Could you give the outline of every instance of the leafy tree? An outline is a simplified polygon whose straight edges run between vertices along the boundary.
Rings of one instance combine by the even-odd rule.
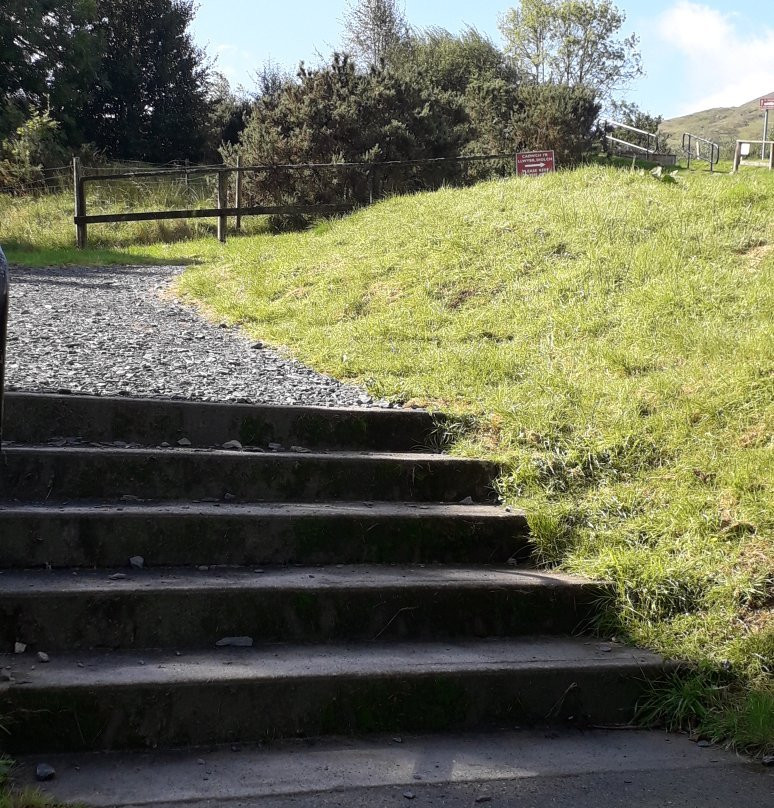
[[[4,0],[0,5],[0,137],[7,136],[33,111],[49,109],[56,118],[63,121],[68,132],[70,123],[61,112],[77,95],[85,77],[93,70],[98,56],[98,42],[93,34],[96,11],[96,0]]]
[[[615,38],[626,19],[625,13],[608,0],[521,0],[519,7],[507,11],[500,19],[500,29],[507,43],[506,50],[517,69],[537,82],[589,87],[605,99],[642,73],[641,58],[637,48],[638,40],[635,34],[623,39]]]
[[[207,159],[213,159],[217,157],[219,148],[225,144],[233,145],[238,143],[240,134],[244,128],[251,109],[252,103],[249,97],[243,93],[233,91],[226,77],[222,74],[217,72],[212,75],[209,86],[208,97],[210,107],[209,138]]]
[[[100,64],[87,91],[82,108],[83,136],[112,156],[161,162],[180,157],[200,158],[206,151],[210,106],[208,98],[208,66],[203,52],[195,46],[188,28],[195,14],[194,0],[97,0],[99,22],[95,26],[95,35],[101,38],[102,48]]]
[[[391,51],[407,39],[410,30],[403,11],[396,0],[351,0],[343,19],[344,27],[344,41],[345,49],[368,66],[374,66],[387,59]]]
[[[471,27],[456,36],[443,29],[432,28],[423,32],[414,34],[393,53],[391,65],[409,80],[433,88],[433,92],[451,94],[466,112],[465,131],[460,135],[464,141],[463,151],[467,153],[501,151],[507,142],[507,123],[514,106],[518,75],[506,59],[504,54],[484,35]]]

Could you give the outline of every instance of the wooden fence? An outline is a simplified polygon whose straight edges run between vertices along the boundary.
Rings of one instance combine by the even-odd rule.
[[[423,166],[453,162],[464,163],[487,161],[515,161],[515,154],[493,154],[401,161],[387,161],[376,163],[334,163],[242,166],[240,159],[235,166],[215,166],[146,170],[135,170],[96,174],[86,173],[79,159],[73,159],[74,217],[77,247],[84,248],[87,244],[89,224],[198,218],[217,218],[217,238],[225,243],[229,217],[234,217],[236,229],[241,229],[241,217],[259,215],[325,215],[351,211],[359,203],[352,201],[333,203],[275,205],[242,205],[242,179],[245,173],[310,170],[357,170],[365,172],[368,191],[368,202],[374,202],[374,175],[391,167]],[[174,210],[94,214],[87,214],[85,184],[89,183],[177,176],[184,172],[186,177],[208,175],[216,177],[216,206],[209,208],[194,208]],[[234,177],[234,207],[228,207],[229,182]]]
[[[743,154],[743,147],[746,143],[748,148],[753,145],[761,145],[761,161],[747,161],[747,165],[756,166],[765,166],[764,156],[766,145],[769,149],[768,170],[774,170],[774,141],[770,140],[737,140],[733,160],[732,173],[737,173],[740,167],[743,157],[748,155]]]

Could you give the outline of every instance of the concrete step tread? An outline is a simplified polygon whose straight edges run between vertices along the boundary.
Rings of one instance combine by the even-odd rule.
[[[33,656],[0,654],[0,667],[7,670],[14,681],[0,684],[0,692],[80,688],[156,686],[278,680],[286,682],[313,679],[347,677],[411,678],[449,674],[460,675],[504,671],[541,671],[574,668],[637,671],[643,667],[656,668],[663,665],[663,660],[653,653],[612,643],[602,643],[596,640],[536,636],[512,640],[485,640],[439,643],[342,644],[308,645],[269,645],[250,648],[214,648],[210,651],[186,652],[178,656],[175,652],[158,651],[84,652],[77,655],[51,655],[50,663],[40,664]]]
[[[158,458],[168,456],[180,457],[209,455],[215,457],[243,457],[246,462],[260,462],[267,458],[274,458],[302,460],[335,460],[354,461],[363,460],[445,465],[454,464],[495,466],[491,461],[426,451],[394,452],[363,451],[336,449],[297,451],[282,450],[274,451],[250,451],[209,447],[164,447],[134,446],[118,447],[107,444],[81,444],[65,446],[58,446],[47,444],[9,443],[2,450],[8,455],[29,455],[91,457],[97,456]]]
[[[28,516],[43,517],[52,515],[89,516],[128,514],[136,516],[230,516],[252,518],[280,518],[326,516],[388,519],[413,517],[419,519],[450,517],[466,519],[490,519],[524,521],[526,512],[518,509],[508,509],[498,506],[474,503],[470,504],[373,501],[348,502],[340,501],[305,503],[279,502],[243,503],[225,501],[221,502],[133,501],[117,503],[71,501],[67,503],[33,504],[0,501],[0,520],[5,516]]]
[[[206,446],[237,439],[246,445],[266,446],[271,442],[327,447],[375,448],[412,450],[427,445],[445,418],[441,415],[398,408],[347,408],[206,402],[157,398],[78,396],[12,392],[7,395],[5,421],[7,439],[24,441],[58,437],[103,441],[120,440],[154,446],[164,441],[174,444],[182,437],[189,439],[193,445]]]
[[[434,591],[491,588],[525,592],[537,590],[598,589],[605,585],[575,576],[498,566],[392,565],[339,565],[319,567],[266,567],[258,574],[252,569],[212,568],[200,571],[187,568],[157,569],[79,570],[77,574],[67,570],[43,570],[7,571],[0,573],[0,600],[9,597],[82,594],[86,596],[105,593],[190,591],[191,595],[208,591],[249,591],[341,590],[348,591],[370,589],[399,591],[429,589]],[[127,577],[110,579],[116,573]]]

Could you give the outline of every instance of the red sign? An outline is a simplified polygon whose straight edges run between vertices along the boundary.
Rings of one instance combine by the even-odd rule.
[[[774,109],[774,97],[760,98],[760,108],[765,110],[770,109]]]
[[[554,150],[541,151],[523,152],[516,155],[517,176],[535,176],[553,172],[555,168]]]

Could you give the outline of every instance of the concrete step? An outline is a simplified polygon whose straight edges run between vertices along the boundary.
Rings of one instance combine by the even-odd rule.
[[[320,453],[211,451],[183,449],[153,449],[74,447],[9,446],[4,451],[0,474],[0,500],[57,501],[72,499],[97,499],[118,500],[123,496],[154,500],[232,498],[244,501],[316,501],[328,499],[457,502],[469,497],[482,503],[494,499],[492,484],[499,470],[494,463],[434,454],[387,454],[343,452]]]
[[[671,805],[686,808],[770,808],[774,791],[774,771],[727,749],[699,746],[685,735],[660,732],[555,728],[421,735],[403,733],[342,738],[289,740],[265,745],[224,745],[207,749],[135,751],[121,754],[79,753],[46,755],[45,761],[56,769],[55,779],[41,786],[34,776],[41,757],[17,758],[14,773],[18,785],[42,788],[56,805],[88,805],[94,808],[181,808],[228,806],[248,808],[336,808],[349,807],[390,808],[406,804],[405,792],[415,794],[414,805],[424,808],[523,808],[541,806],[559,808],[665,808]]]
[[[252,405],[182,401],[175,400],[38,394],[17,392],[7,394],[4,432],[7,440],[23,443],[42,443],[55,438],[80,438],[88,442],[122,442],[156,446],[166,441],[174,446],[183,437],[194,446],[211,448],[236,439],[246,446],[267,448],[271,442],[288,447],[298,445],[312,449],[349,449],[353,450],[406,451],[436,449],[445,417],[420,411],[373,408],[340,408]]]
[[[256,642],[308,642],[443,639],[458,637],[516,636],[536,632],[562,634],[575,632],[589,620],[605,587],[579,578],[498,567],[398,566],[362,566],[268,568],[261,573],[242,569],[195,571],[185,569],[125,571],[121,579],[112,579],[110,571],[64,571],[4,572],[0,578],[0,650],[13,651],[16,642],[24,643],[30,651],[58,652],[99,648],[120,649],[213,647],[225,637],[249,637]]]
[[[101,505],[81,504],[0,506],[0,568],[25,567],[122,567],[131,556],[143,556],[146,567],[171,566],[366,563],[504,563],[511,557],[525,558],[529,553],[526,515],[494,506],[370,502],[244,504],[228,503],[185,503]]]
[[[648,678],[663,674],[665,664],[653,654],[620,647],[600,646],[593,641],[532,637],[527,640],[345,646],[269,646],[250,649],[222,649],[179,655],[164,652],[111,652],[52,657],[50,664],[36,664],[23,654],[0,657],[0,664],[14,680],[0,684],[0,714],[8,716],[10,752],[96,750],[259,741],[272,738],[339,733],[449,730],[563,721],[596,724],[626,723]]]

